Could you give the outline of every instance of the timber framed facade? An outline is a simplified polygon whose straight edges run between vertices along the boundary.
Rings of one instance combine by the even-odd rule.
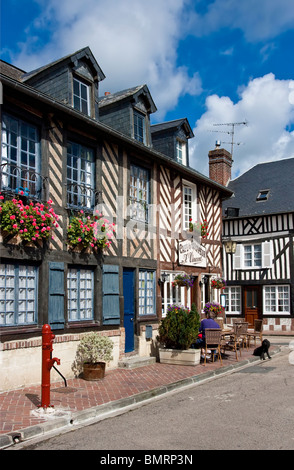
[[[257,165],[232,182],[227,186],[234,191],[234,197],[226,201],[223,208],[223,241],[225,245],[228,240],[235,243],[235,253],[227,253],[224,247],[223,253],[224,263],[224,274],[228,282],[228,286],[226,290],[226,309],[227,317],[244,317],[252,326],[255,318],[263,319],[264,330],[272,332],[289,332],[294,330],[294,206],[292,177],[294,169],[294,158],[271,162]]]
[[[83,333],[94,330],[112,338],[115,352],[109,367],[117,367],[120,359],[128,353],[144,356],[156,354],[156,338],[158,324],[168,305],[174,302],[189,304],[194,301],[200,309],[205,301],[212,300],[211,278],[221,274],[221,221],[222,199],[233,194],[230,190],[188,167],[188,139],[193,136],[186,119],[156,130],[157,142],[173,133],[175,145],[168,155],[152,147],[152,128],[149,115],[157,110],[146,85],[99,99],[99,82],[106,78],[88,47],[37,70],[28,73],[2,62],[1,75],[4,94],[1,129],[1,195],[6,200],[16,197],[16,186],[26,186],[27,199],[42,202],[50,199],[55,212],[59,218],[53,239],[41,245],[37,243],[25,244],[1,236],[0,309],[1,361],[2,367],[1,390],[40,381],[41,337],[42,324],[49,323],[55,335],[54,351],[61,360],[60,372],[70,378],[78,341]],[[71,215],[82,209],[87,216],[98,206],[116,227],[116,234],[110,246],[101,252],[68,249],[67,230]],[[207,219],[209,236],[194,242],[188,237],[187,208],[195,221]],[[172,288],[173,277],[178,272],[192,274],[195,278],[194,289]],[[9,367],[12,362],[17,365],[12,375]],[[163,282],[163,272],[170,277]]]

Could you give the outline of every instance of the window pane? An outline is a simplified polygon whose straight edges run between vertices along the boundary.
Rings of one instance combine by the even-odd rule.
[[[93,272],[89,270],[77,269],[72,268],[68,270],[67,280],[68,300],[68,317],[69,321],[78,321],[92,319],[93,317],[93,299],[94,293]]]
[[[40,173],[39,142],[37,129],[29,124],[6,115],[3,115],[2,128],[2,140],[1,159],[3,163],[8,163],[3,167],[2,178],[2,184],[4,188],[15,189],[20,186],[24,186],[28,188],[31,194],[34,195],[40,190],[40,184],[37,179],[36,173]],[[27,172],[25,171],[29,169],[34,177],[34,182],[32,185]],[[27,175],[21,179],[22,170]]]
[[[0,324],[4,326],[10,324],[31,324],[36,322],[37,308],[37,270],[34,266],[12,265],[4,264],[0,266],[0,293],[1,297],[0,312]]]

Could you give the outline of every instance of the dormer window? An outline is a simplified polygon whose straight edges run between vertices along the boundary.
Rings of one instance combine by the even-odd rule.
[[[270,191],[268,190],[263,190],[259,191],[259,192],[257,196],[256,201],[267,201],[269,196]]]
[[[135,140],[140,141],[138,142],[146,143],[145,130],[145,116],[142,114],[138,112],[134,111],[134,136]]]
[[[89,86],[84,83],[76,78],[73,78],[73,107],[78,110],[84,113],[85,114],[90,115],[90,99]]]

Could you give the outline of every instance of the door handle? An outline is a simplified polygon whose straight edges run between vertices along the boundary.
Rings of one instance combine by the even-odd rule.
[[[133,321],[135,319],[131,318],[130,317],[130,321]]]

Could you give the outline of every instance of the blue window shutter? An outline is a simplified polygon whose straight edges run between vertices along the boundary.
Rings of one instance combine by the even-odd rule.
[[[49,295],[48,316],[48,320],[50,325],[52,329],[63,329],[65,321],[64,316],[64,300],[65,296],[64,287],[64,263],[60,262],[49,262]]]
[[[103,288],[103,324],[106,325],[110,324],[113,325],[120,325],[120,313],[119,290],[119,266],[115,265],[103,265],[102,271],[103,275],[102,290]]]

